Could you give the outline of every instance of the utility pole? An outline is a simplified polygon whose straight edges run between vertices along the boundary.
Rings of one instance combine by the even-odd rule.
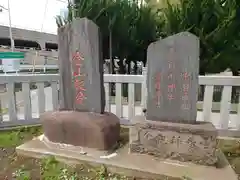
[[[12,30],[11,17],[10,2],[10,0],[8,0],[8,8],[4,8],[6,7],[0,5],[0,11],[1,13],[3,8],[4,10],[8,11],[9,25],[9,34],[11,45],[11,51],[14,52],[14,46],[15,48],[14,40],[12,34]]]

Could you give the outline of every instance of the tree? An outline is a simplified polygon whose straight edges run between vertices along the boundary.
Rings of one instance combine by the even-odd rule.
[[[239,30],[240,26],[239,15],[239,3],[235,0],[179,0],[179,3],[173,4],[168,3],[167,8],[160,9],[163,16],[164,16],[165,24],[163,31],[165,36],[171,35],[180,32],[184,31],[188,31],[194,34],[200,38],[200,74],[203,75],[206,73],[215,73],[223,71],[227,68],[230,68],[235,75],[240,69],[240,62],[238,59],[240,55],[240,46],[239,42],[240,36]]]
[[[76,17],[86,17],[95,22],[99,27],[101,31],[102,39],[103,55],[105,59],[109,58],[111,56],[120,58],[119,64],[120,68],[120,72],[124,73],[123,59],[127,59],[128,64],[131,61],[141,61],[146,62],[146,50],[149,44],[150,43],[158,38],[158,30],[161,25],[156,19],[156,15],[151,12],[150,6],[141,4],[137,1],[121,0],[75,0],[75,4],[69,3],[68,10],[69,8],[69,13],[67,18],[57,17],[56,21],[57,21],[58,26],[62,26],[65,23],[71,21],[73,16]],[[108,53],[112,45],[112,53]]]
[[[194,34],[200,38],[200,75],[204,75],[207,73],[218,73],[230,68],[234,75],[239,75],[240,69],[240,63],[239,59],[240,55],[240,34],[239,30],[240,26],[240,3],[235,0],[179,0],[179,4],[172,4],[168,3],[167,7],[161,10],[165,22],[163,31],[165,36],[171,35],[180,32],[184,31],[188,31]],[[233,101],[237,99],[237,93],[236,87],[233,87],[232,92],[232,99]]]
[[[110,17],[114,17],[115,20],[112,26],[113,40],[113,44],[114,50],[113,52],[114,56],[118,56],[122,60],[126,58],[129,61],[143,61],[145,64],[146,58],[146,50],[149,44],[154,41],[158,38],[157,29],[159,26],[156,20],[155,15],[151,12],[151,8],[146,5],[140,5],[136,2],[130,2],[126,0],[116,1],[116,2],[111,10],[111,14]],[[117,11],[114,9],[121,9],[121,11]],[[120,60],[120,67],[122,67],[121,62]]]

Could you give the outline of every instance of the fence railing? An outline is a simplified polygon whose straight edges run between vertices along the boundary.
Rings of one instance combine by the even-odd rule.
[[[6,92],[1,93],[1,103],[2,114],[0,118],[0,127],[6,127],[20,125],[27,125],[39,123],[39,114],[49,110],[56,110],[58,107],[58,94],[57,92],[58,88],[59,74],[20,74],[16,75],[0,75],[0,84],[6,84]],[[198,102],[198,108],[199,110],[197,120],[200,121],[211,121],[218,129],[225,130],[234,130],[240,134],[240,98],[239,94],[240,82],[240,77],[224,76],[199,76],[199,84],[204,86],[204,93],[203,101]],[[146,91],[146,78],[145,74],[141,75],[120,75],[104,74],[104,82],[106,97],[106,111],[110,111],[114,113],[119,117],[122,117],[126,119],[130,119],[137,114],[142,114],[142,110],[146,105],[147,92]],[[222,86],[221,102],[213,102],[214,86]],[[141,97],[139,103],[135,98],[135,91],[136,87],[141,87]],[[231,103],[233,89],[237,95],[234,96],[238,98],[237,103]],[[110,89],[113,83],[115,86],[115,92],[112,96]],[[16,91],[15,84],[21,83],[21,88]],[[127,94],[124,95],[125,88],[123,86],[127,87]],[[136,84],[141,84],[141,86],[136,86]],[[36,85],[32,86],[33,82]],[[215,110],[219,110],[216,113]]]
[[[18,70],[23,71],[27,71],[25,70],[29,71],[36,70],[42,70],[42,71],[46,70],[44,71],[49,70],[58,70],[58,65],[20,65],[20,69]],[[0,65],[0,71],[4,70],[3,69],[3,65]]]

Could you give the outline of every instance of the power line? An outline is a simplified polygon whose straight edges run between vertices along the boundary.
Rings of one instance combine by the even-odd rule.
[[[41,27],[41,32],[42,32],[45,19],[47,11],[48,1],[49,0],[46,0],[44,11],[43,19]]]
[[[68,3],[68,1],[60,0],[56,0],[56,1],[64,3]]]

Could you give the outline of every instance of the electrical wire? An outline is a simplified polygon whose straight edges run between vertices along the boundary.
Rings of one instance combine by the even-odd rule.
[[[44,24],[44,23],[46,16],[48,4],[49,0],[46,0],[44,11],[43,19],[41,27],[41,32],[42,32]],[[54,0],[56,1],[68,4],[68,2],[63,0]]]
[[[69,3],[67,1],[61,0],[56,0],[56,1],[64,3]]]
[[[42,33],[44,23],[46,16],[48,3],[49,0],[46,0],[44,11],[43,19],[41,27],[41,31]]]

